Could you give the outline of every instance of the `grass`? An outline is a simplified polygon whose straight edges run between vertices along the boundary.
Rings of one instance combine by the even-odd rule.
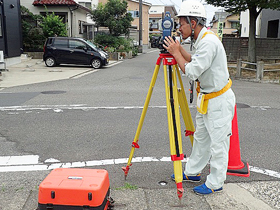
[[[130,190],[135,190],[139,188],[135,185],[133,185],[131,184],[126,182],[124,186],[123,186],[115,189],[118,190],[125,190],[129,189]]]

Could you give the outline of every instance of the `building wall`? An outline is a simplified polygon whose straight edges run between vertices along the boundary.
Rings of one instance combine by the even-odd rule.
[[[245,10],[247,11],[241,12],[240,17],[241,33],[241,37],[249,37],[249,10]],[[262,12],[258,17],[256,21],[256,37],[259,38],[260,36],[260,30],[261,22]]]
[[[238,38],[224,37],[222,41],[226,51],[227,56],[229,61],[235,61],[240,58],[244,60],[247,60],[248,54],[248,38]],[[266,38],[257,38],[256,41],[256,52],[257,58],[258,60],[268,58],[266,59],[272,58],[276,58],[280,59],[280,39]]]
[[[87,12],[85,10],[79,9],[75,10],[71,12],[70,9],[72,7],[68,8],[66,4],[65,6],[47,6],[47,11],[51,13],[53,12],[56,13],[65,13],[66,15],[66,25],[68,33],[68,36],[75,37],[84,37],[82,36],[84,35],[79,33],[79,21],[87,22],[87,15],[86,17]],[[29,11],[33,13],[34,14],[39,14],[47,12],[44,6],[35,6],[32,4],[35,0],[22,0],[20,5],[24,6],[29,9]],[[74,6],[72,6],[73,10]]]
[[[269,21],[273,21],[278,20],[278,36],[275,38],[280,38],[280,11],[267,9],[264,9],[262,12],[261,26],[260,35],[261,38],[265,38],[267,37],[268,27],[268,23]],[[277,30],[276,27],[275,30]]]
[[[142,27],[143,31],[142,32],[142,37],[143,45],[148,46],[149,42],[149,6],[143,4],[142,9]],[[139,4],[138,2],[128,1],[128,10],[137,11],[139,10]],[[135,17],[132,23],[133,26],[137,26],[137,30],[139,30],[139,17]]]
[[[152,14],[150,15],[155,14],[160,14],[160,15],[165,12],[165,6],[163,5],[152,5],[150,9],[149,10],[149,14]]]
[[[227,34],[229,35],[233,33],[233,32],[237,30],[236,28],[232,28],[232,24],[231,23],[235,22],[233,23],[239,22],[239,15],[233,14],[235,15],[230,15],[225,18],[226,19],[221,20],[221,22],[224,22],[223,34]],[[214,22],[212,27],[211,30],[216,33],[217,33],[218,23],[220,21],[215,21],[217,22]]]
[[[2,0],[2,5],[0,6],[1,24],[0,48],[0,50],[4,52],[5,58],[10,58],[19,57],[21,54],[22,41],[21,28],[20,4],[19,0]]]
[[[29,9],[29,11],[33,13],[34,14],[39,14],[38,11],[38,9],[34,6],[31,4],[35,1],[33,0],[21,0],[20,4],[25,7]]]

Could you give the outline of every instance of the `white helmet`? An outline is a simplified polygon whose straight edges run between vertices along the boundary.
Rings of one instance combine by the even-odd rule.
[[[202,19],[206,19],[206,12],[204,6],[199,1],[193,0],[185,0],[187,1],[183,1],[180,8],[179,14],[177,15],[178,17],[185,16],[201,17]]]

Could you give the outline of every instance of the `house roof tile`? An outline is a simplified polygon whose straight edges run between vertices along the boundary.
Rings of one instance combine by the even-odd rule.
[[[73,0],[34,0],[33,5],[77,5],[77,3]]]

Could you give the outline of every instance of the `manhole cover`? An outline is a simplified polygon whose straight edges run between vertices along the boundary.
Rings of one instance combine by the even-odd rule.
[[[40,93],[44,94],[62,94],[67,92],[65,91],[44,91]]]
[[[250,106],[246,104],[240,103],[236,103],[237,108],[249,108]]]

